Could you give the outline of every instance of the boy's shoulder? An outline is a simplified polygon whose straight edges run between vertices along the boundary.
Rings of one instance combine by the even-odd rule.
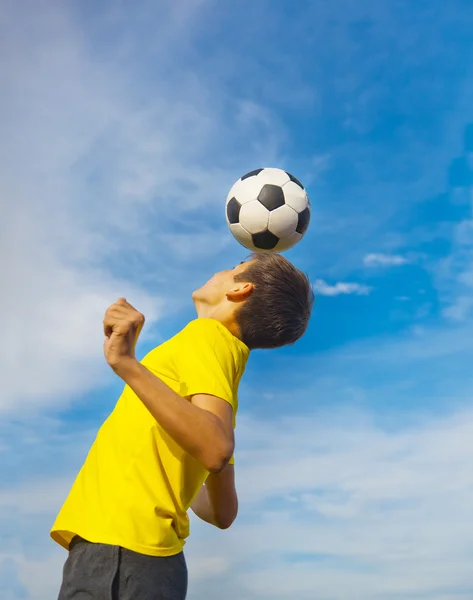
[[[190,337],[195,336],[200,339],[216,339],[220,338],[229,342],[236,343],[242,343],[218,320],[211,318],[199,317],[201,318],[196,318],[188,322],[181,330],[178,335],[181,335]]]
[[[224,325],[216,319],[199,317],[189,321],[187,324],[175,337],[178,344],[189,345],[196,347],[210,346],[235,353],[236,352],[246,357],[249,355],[249,348]]]

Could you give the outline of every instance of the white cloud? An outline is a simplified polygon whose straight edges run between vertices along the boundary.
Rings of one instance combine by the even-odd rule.
[[[456,298],[452,304],[443,309],[442,313],[444,317],[448,318],[450,320],[458,322],[462,322],[466,320],[470,315],[472,311],[473,307],[473,297],[465,296],[461,296]]]
[[[19,557],[18,562],[18,572],[21,579],[27,583],[26,587],[29,593],[28,600],[45,600],[57,598],[61,582],[62,571],[66,555],[64,551],[60,551],[55,549],[55,551],[45,556],[40,554],[27,560],[23,557]]]
[[[226,190],[257,150],[247,143],[249,130],[260,143],[270,135],[268,158],[277,155],[279,128],[271,122],[271,115],[253,104],[241,122],[235,117],[240,99],[213,92],[184,65],[179,69],[173,47],[189,37],[182,32],[199,18],[204,2],[197,7],[181,1],[169,12],[163,2],[160,11],[152,2],[144,8],[134,35],[124,40],[126,27],[115,41],[117,51],[113,59],[99,60],[92,53],[93,43],[67,3],[51,1],[44,6],[8,2],[1,5],[4,26],[0,36],[0,54],[7,58],[0,64],[0,122],[4,150],[0,167],[0,195],[3,200],[0,227],[0,271],[2,279],[0,306],[6,324],[0,357],[0,378],[4,384],[0,410],[35,409],[65,401],[66,396],[91,389],[103,375],[101,320],[107,305],[123,294],[146,314],[148,326],[161,317],[165,304],[176,307],[176,294],[190,302],[190,286],[199,283],[210,260],[215,264],[215,254],[230,261],[241,250],[224,231],[222,207]],[[161,53],[154,79],[142,78],[133,70],[137,64],[127,60],[136,45],[141,48],[140,27],[148,27],[144,14],[160,12],[152,37]],[[227,135],[232,135],[233,161],[232,171],[223,160],[219,164],[220,147],[227,144]],[[159,77],[170,60],[179,77]],[[113,23],[125,14],[117,11],[107,15]]]
[[[205,556],[194,556],[188,565],[189,574],[191,581],[208,580],[208,579],[227,572],[231,570],[232,566],[230,558],[222,555],[221,553],[216,553]]]
[[[273,114],[253,101],[230,98],[179,62],[202,16],[203,2],[150,3],[140,11],[116,11],[103,17],[108,27],[126,21],[127,40],[110,37],[113,59],[103,47],[96,48],[67,12],[67,3],[50,1],[39,10],[34,2],[2,4],[4,28],[0,37],[0,52],[6,59],[0,65],[0,126],[4,135],[0,177],[3,216],[0,225],[0,267],[3,281],[0,308],[7,324],[0,355],[3,390],[0,408],[32,417],[31,430],[21,430],[14,447],[1,438],[2,467],[13,479],[0,492],[2,551],[10,576],[20,578],[33,600],[48,600],[56,595],[65,554],[49,540],[48,529],[90,440],[68,431],[58,438],[32,412],[90,388],[102,375],[100,320],[107,302],[124,293],[147,315],[149,324],[159,318],[171,293],[177,296],[185,276],[199,277],[193,258],[202,263],[226,259],[227,245],[211,221],[222,194],[234,177],[258,164],[276,164],[284,131]],[[276,420],[240,418],[237,478],[242,503],[239,523],[227,533],[196,523],[188,548],[191,585],[189,600],[221,598],[223,589],[228,600],[330,597],[368,600],[422,595],[430,600],[466,599],[472,595],[445,591],[460,586],[471,589],[472,415],[468,407],[443,420],[418,415],[411,430],[396,421],[388,432],[368,414],[341,411],[339,397],[386,404],[402,397],[408,404],[433,402],[427,389],[419,397],[416,382],[423,388],[427,369],[439,392],[457,406],[452,386],[471,351],[473,336],[469,328],[436,331],[418,328],[417,339],[379,340],[369,348],[362,344],[316,358],[324,374],[310,390],[298,390],[296,396],[330,402],[334,411]],[[469,291],[471,256],[466,252],[471,226],[458,229],[456,259],[451,262],[455,280]],[[368,294],[371,288],[360,283],[316,281],[316,290],[320,295]],[[144,79],[132,71],[130,58],[138,47],[154,54],[154,77]],[[363,216],[372,228],[353,227],[352,215],[345,215],[344,231],[372,232],[379,229],[379,215]],[[405,264],[405,257],[372,253],[367,266]],[[153,29],[145,41],[127,22]],[[325,219],[329,233],[340,226],[330,213]],[[299,357],[293,373],[313,364]],[[396,202],[381,204],[386,214],[397,209]],[[442,159],[416,151],[430,163]],[[51,464],[59,473],[51,478]],[[22,465],[14,478],[14,465]]]
[[[317,279],[313,285],[314,291],[318,294],[324,296],[329,296],[348,295],[352,294],[359,295],[367,295],[371,292],[372,288],[366,285],[352,282],[338,282],[332,285],[321,279]]]
[[[397,419],[396,426],[385,429],[375,422],[370,414],[350,410],[316,411],[309,415],[260,420],[245,414],[240,418],[237,481],[240,498],[240,518],[229,531],[218,531],[192,517],[192,534],[186,549],[190,573],[190,598],[196,600],[219,598],[224,588],[228,600],[267,598],[285,600],[295,597],[326,597],[381,600],[388,595],[401,599],[423,594],[427,599],[437,600],[450,589],[471,589],[471,544],[473,526],[469,517],[473,500],[473,412],[469,406],[447,417],[419,416],[415,426],[407,426]],[[27,588],[33,600],[46,600],[56,593],[65,553],[49,540],[48,529],[70,482],[62,475],[0,492],[0,505],[17,540],[16,545],[4,544],[2,556],[15,563],[21,584]],[[38,588],[37,577],[41,571],[49,576]],[[74,452],[80,451],[73,438]]]
[[[445,258],[437,262],[434,267],[436,282],[444,307],[442,313],[444,317],[452,321],[463,322],[470,320],[473,313],[473,220],[469,218],[460,222],[454,227],[452,239],[452,252]]]
[[[363,261],[364,265],[369,267],[384,266],[386,267],[391,266],[398,266],[407,264],[409,261],[407,258],[400,255],[391,254],[391,255],[380,253],[371,253],[364,256]]]
[[[51,2],[39,10],[24,11],[20,6],[7,3],[3,7],[8,25],[2,33],[0,45],[2,55],[9,58],[0,67],[1,88],[9,91],[2,95],[0,121],[6,151],[0,169],[0,195],[5,200],[0,227],[0,270],[2,277],[0,308],[5,317],[4,342],[0,351],[0,376],[5,387],[0,402],[0,410],[36,409],[57,402],[60,396],[89,389],[103,365],[101,351],[103,336],[101,323],[105,309],[120,295],[127,295],[142,308],[151,324],[161,313],[162,302],[158,295],[143,289],[139,283],[107,268],[105,262],[118,254],[124,237],[112,223],[120,210],[110,198],[96,197],[93,188],[85,189],[76,168],[117,116],[120,108],[113,100],[116,83],[114,76],[90,60],[79,33],[71,27],[65,9]]]
[[[473,417],[470,387],[461,392],[451,382],[468,357],[473,338],[464,327],[450,330],[425,330],[421,336],[401,337],[392,343],[379,338],[316,358],[321,375],[310,377],[311,387],[291,391],[292,405],[302,398],[315,398],[320,409],[297,415],[286,407],[286,416],[270,419],[241,414],[237,431],[237,482],[240,498],[240,519],[229,531],[221,532],[193,519],[191,539],[185,549],[191,574],[189,600],[218,599],[225,588],[228,600],[267,598],[278,600],[331,595],[334,599],[383,600],[389,592],[394,599],[423,595],[430,600],[449,597],[447,591],[461,585],[470,590],[471,540],[473,533],[469,517],[473,495]],[[45,443],[39,431],[49,440],[40,465],[55,463],[56,477],[36,471],[21,483],[0,492],[0,507],[12,536],[3,545],[3,556],[15,562],[19,579],[34,600],[47,600],[57,591],[64,554],[49,541],[48,528],[90,443],[91,434],[57,434],[57,424],[32,421],[28,428],[17,432],[22,440],[28,440],[26,457],[44,453]],[[371,412],[345,408],[342,402],[348,383],[361,401],[392,406],[392,397],[401,396],[408,407],[436,401],[425,382],[426,373],[439,372],[451,411],[437,417],[411,409],[375,417]],[[307,375],[314,364],[284,359],[284,373],[291,372],[299,382],[298,367]],[[272,380],[273,406],[287,393]],[[38,587],[36,578],[42,568],[49,580]],[[70,458],[58,468],[57,456]],[[418,380],[418,388],[412,387],[411,376]],[[252,400],[242,396],[242,408]],[[12,449],[7,446],[4,453],[11,455]]]
[[[249,571],[240,566],[238,578],[250,593],[246,597],[291,598],[295,594],[310,597],[357,598],[411,597],[420,593],[432,598],[458,586],[471,586],[470,572],[472,527],[465,525],[473,498],[473,476],[469,466],[473,457],[473,414],[470,408],[447,419],[425,418],[419,427],[384,431],[364,415],[336,412],[283,420],[269,424],[252,421],[240,422],[248,445],[239,461],[238,475],[242,512],[247,518],[230,535],[228,552],[234,561],[248,565],[262,558],[262,568]],[[284,500],[289,493],[293,501]],[[276,501],[278,508],[269,508]]]

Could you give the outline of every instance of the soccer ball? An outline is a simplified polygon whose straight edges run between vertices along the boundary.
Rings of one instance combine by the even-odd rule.
[[[309,198],[301,182],[286,171],[274,168],[261,168],[243,175],[232,187],[226,199],[226,218],[230,231],[238,242],[248,249],[257,252],[278,252],[288,250],[301,240],[309,225],[311,211]]]

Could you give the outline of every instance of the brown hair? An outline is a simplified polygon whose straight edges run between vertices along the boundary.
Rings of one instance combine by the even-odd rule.
[[[245,271],[235,276],[235,281],[253,283],[254,291],[236,312],[236,320],[240,330],[242,340],[250,349],[263,348],[275,348],[292,344],[298,340],[306,331],[314,301],[314,294],[307,276],[291,264],[285,257],[277,253],[255,253],[250,256],[251,261]]]

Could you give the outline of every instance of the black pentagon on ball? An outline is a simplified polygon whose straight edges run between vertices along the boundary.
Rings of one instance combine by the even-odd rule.
[[[239,222],[239,216],[241,208],[240,204],[234,196],[229,201],[227,205],[227,217],[230,224],[235,224]]]
[[[302,189],[304,190],[304,187],[302,183],[294,176],[286,171],[286,173],[292,182],[293,182],[297,185]]]
[[[279,238],[268,230],[252,235],[252,240],[255,247],[261,250],[273,250],[279,241]]]
[[[264,168],[261,168],[254,170],[246,174],[241,177],[241,181],[245,180],[251,177],[256,176],[264,170]]]
[[[270,211],[277,209],[285,204],[285,199],[283,191],[281,187],[277,185],[269,184],[265,184],[262,188],[257,198],[261,204],[267,208]]]
[[[311,208],[307,207],[298,215],[298,224],[296,230],[299,234],[304,234],[308,227],[310,219],[310,209]]]

